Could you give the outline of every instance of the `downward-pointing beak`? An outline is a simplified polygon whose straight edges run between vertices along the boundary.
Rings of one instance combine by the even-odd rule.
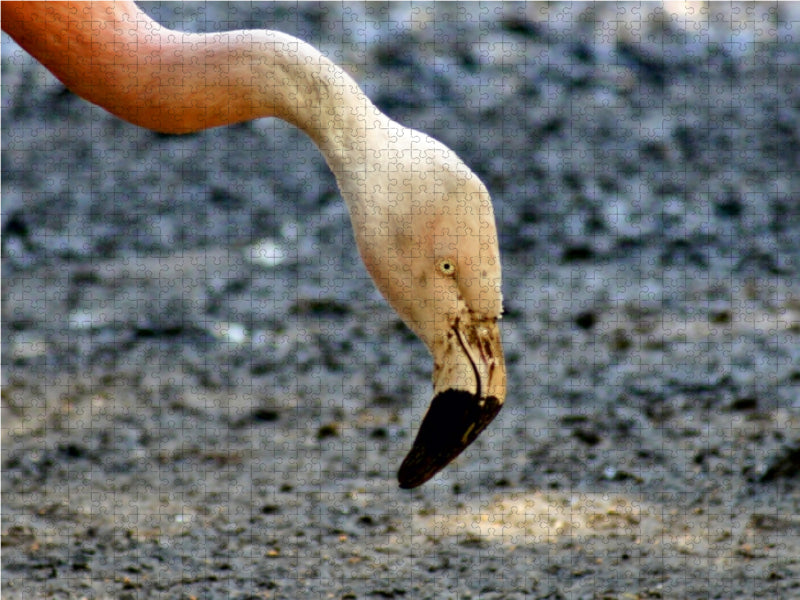
[[[471,444],[496,416],[505,401],[506,375],[498,324],[496,319],[474,321],[468,316],[455,322],[445,339],[434,345],[434,397],[421,425],[413,446],[400,467],[398,477],[401,488],[411,489],[424,483],[458,456],[467,446]]]

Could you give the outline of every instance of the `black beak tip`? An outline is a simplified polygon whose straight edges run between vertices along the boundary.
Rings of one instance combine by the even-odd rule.
[[[411,450],[404,460],[398,472],[398,480],[401,488],[410,489],[420,486],[431,478],[460,454],[466,447],[470,445],[497,415],[503,404],[500,400],[494,397],[482,398],[468,392],[450,389],[435,396],[424,418]]]

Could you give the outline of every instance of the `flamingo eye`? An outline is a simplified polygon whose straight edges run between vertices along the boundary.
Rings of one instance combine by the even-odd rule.
[[[447,259],[441,259],[438,263],[438,268],[444,275],[451,276],[455,275],[455,262],[451,259],[445,258]]]

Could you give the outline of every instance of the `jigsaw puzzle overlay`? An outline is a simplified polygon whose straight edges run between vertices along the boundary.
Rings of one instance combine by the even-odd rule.
[[[432,398],[432,361],[426,346],[382,296],[360,256],[348,207],[327,159],[305,132],[278,118],[258,119],[183,135],[159,133],[126,122],[76,96],[5,34],[2,39],[2,593],[4,598],[621,598],[796,597],[800,578],[800,113],[800,12],[795,4],[613,3],[159,3],[138,5],[165,28],[195,33],[269,29],[297,37],[342,68],[389,119],[439,140],[479,177],[491,196],[502,268],[503,316],[500,325],[508,383],[504,408],[471,445],[423,486],[399,490],[396,471],[411,448]],[[436,416],[430,444],[450,444],[456,424],[470,429],[446,402]],[[470,372],[457,371],[465,398],[486,398]],[[463,257],[477,236],[446,246]],[[399,253],[385,252],[386,269],[398,273]],[[437,261],[436,282],[448,281],[450,265]],[[439,176],[428,154],[413,166]]]

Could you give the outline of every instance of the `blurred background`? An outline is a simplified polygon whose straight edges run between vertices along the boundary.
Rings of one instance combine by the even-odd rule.
[[[307,137],[281,121],[265,119],[187,136],[166,136],[136,128],[77,98],[2,34],[2,323],[3,587],[8,597],[520,598],[525,597],[792,597],[799,579],[800,336],[800,3],[140,3],[165,26],[194,32],[267,27],[300,37],[347,70],[388,116],[449,145],[485,182],[495,203],[504,271],[504,341],[509,373],[508,404],[490,429],[444,473],[412,494],[396,489],[395,474],[429,402],[431,364],[427,352],[376,292],[355,250],[347,212],[324,160]]]

